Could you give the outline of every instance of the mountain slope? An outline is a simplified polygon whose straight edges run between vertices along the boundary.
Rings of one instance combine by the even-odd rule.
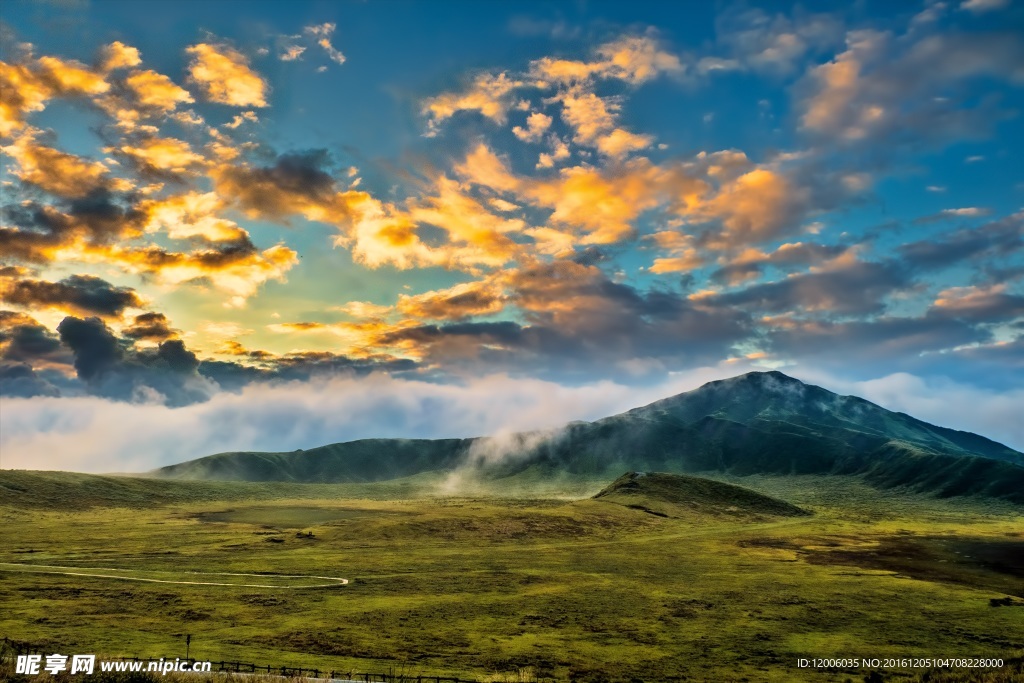
[[[775,372],[756,372],[721,381],[595,422],[574,422],[553,433],[524,433],[500,441],[489,438],[434,440],[376,439],[343,443],[290,453],[224,453],[163,468],[153,476],[186,479],[340,482],[386,480],[427,471],[465,470],[484,478],[502,478],[533,468],[556,474],[613,477],[623,471],[695,472],[716,471],[734,474],[820,474],[857,475],[879,487],[903,486],[940,495],[991,495],[1024,504],[1024,454],[980,436],[932,425],[904,414],[892,412],[857,397],[841,396]]]

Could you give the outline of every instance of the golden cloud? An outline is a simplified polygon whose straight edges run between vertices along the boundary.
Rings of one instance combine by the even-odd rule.
[[[653,136],[635,134],[621,128],[616,128],[597,139],[596,144],[598,151],[608,156],[616,158],[622,157],[632,152],[641,150],[650,147],[654,140]]]
[[[669,252],[669,256],[656,258],[653,263],[648,269],[650,273],[659,274],[682,272],[688,272],[704,265],[705,260],[693,245],[693,241],[690,236],[671,231],[662,231],[650,236],[660,248]]]
[[[378,318],[386,316],[393,310],[392,306],[379,305],[363,301],[352,301],[340,306],[332,307],[331,310],[338,311],[357,318]]]
[[[636,85],[651,79],[662,73],[682,73],[685,69],[678,57],[659,48],[656,41],[648,37],[638,36],[626,36],[600,46],[596,51],[596,59],[588,61],[542,58],[531,63],[530,74],[541,80],[567,84],[580,82],[593,78],[616,78]]]
[[[661,172],[647,160],[641,159],[617,167],[602,169],[580,166],[563,169],[557,178],[536,180],[521,191],[540,206],[553,209],[548,221],[582,233],[581,244],[609,244],[617,242],[632,234],[634,221],[642,213],[657,206],[659,202],[658,178]]]
[[[119,41],[116,41],[102,48],[100,56],[101,62],[101,71],[108,72],[114,70],[133,67],[141,64],[141,57],[138,49],[127,45]]]
[[[194,152],[187,142],[173,138],[167,138],[150,137],[142,140],[137,145],[126,145],[120,148],[120,152],[130,158],[146,171],[157,173],[172,173],[178,175],[185,174],[195,165],[205,161],[203,156]]]
[[[44,110],[46,101],[54,94],[52,88],[37,74],[24,65],[18,64],[9,64],[0,60],[0,137],[8,137],[25,126],[25,118],[28,113]]]
[[[620,104],[614,99],[600,97],[592,92],[576,87],[556,96],[563,106],[562,118],[574,131],[574,141],[579,144],[597,148],[604,155],[616,158],[648,147],[655,141],[652,136],[635,134],[615,125]]]
[[[72,95],[98,95],[107,92],[110,88],[110,84],[105,80],[103,75],[93,71],[87,66],[74,60],[63,60],[48,56],[42,56],[37,61],[40,73],[49,83],[56,94],[67,96]]]
[[[35,185],[55,195],[70,198],[82,197],[109,183],[109,171],[102,163],[95,162],[45,146],[36,144],[32,134],[21,135],[13,144],[0,148],[18,164],[12,172],[21,180]]]
[[[503,310],[506,302],[503,288],[497,278],[490,278],[481,281],[462,283],[443,290],[431,291],[416,295],[400,295],[396,307],[399,312],[412,318],[442,320],[460,320],[475,316],[494,314]]]
[[[467,195],[461,184],[442,175],[435,180],[435,194],[411,200],[406,210],[384,203],[364,193],[348,193],[347,209],[352,213],[347,233],[336,238],[336,245],[350,247],[356,261],[372,268],[388,264],[403,269],[419,266],[441,266],[474,272],[480,267],[500,267],[516,256],[521,247],[505,234],[522,232],[526,226],[522,220],[506,218],[495,214],[479,201]],[[431,225],[443,231],[446,239],[438,244],[428,244],[420,238],[421,225]]]
[[[715,196],[694,212],[694,216],[720,219],[725,231],[711,242],[722,248],[764,240],[776,236],[792,225],[803,213],[809,204],[808,189],[795,186],[781,173],[766,168],[757,168],[724,185]]]
[[[167,112],[175,109],[179,103],[190,103],[194,101],[191,95],[184,89],[175,84],[171,79],[164,75],[152,70],[141,70],[132,72],[125,80],[125,84],[132,91],[140,104]]]
[[[193,237],[200,237],[212,242],[228,242],[248,238],[248,233],[232,221],[220,217],[215,214],[224,208],[223,203],[215,193],[188,192],[184,194],[141,203],[138,209],[147,215],[145,229],[149,232],[164,230],[172,239],[185,239]]]
[[[276,245],[260,252],[247,241],[227,244],[218,249],[201,249],[189,252],[174,252],[157,246],[137,247],[79,245],[61,250],[60,257],[83,262],[107,263],[119,266],[128,272],[147,276],[162,286],[176,286],[194,281],[207,282],[218,290],[227,293],[230,297],[225,303],[225,307],[243,307],[247,299],[255,294],[262,285],[271,280],[284,281],[286,273],[299,261],[297,253],[284,245]]]
[[[427,100],[422,107],[422,113],[431,118],[431,125],[435,126],[460,111],[476,111],[498,123],[504,122],[509,105],[510,95],[513,90],[522,86],[523,82],[509,78],[505,72],[496,75],[482,74],[476,77],[468,89],[460,93],[446,93]]]
[[[574,137],[577,143],[593,146],[601,135],[612,129],[615,125],[616,115],[619,106],[617,102],[599,97],[593,93],[577,88],[562,94],[559,98],[563,107],[562,117],[565,122],[575,130]]]
[[[605,60],[607,74],[634,84],[638,84],[651,79],[662,73],[680,73],[684,71],[684,67],[677,56],[660,49],[655,41],[649,37],[635,36],[627,36],[599,47],[597,51]]]
[[[224,45],[215,45],[200,43],[187,48],[186,52],[194,58],[189,66],[190,78],[202,91],[207,100],[218,103],[241,107],[267,107],[266,97],[269,87],[262,77],[250,68],[246,57],[234,49]]]
[[[511,172],[506,163],[485,145],[481,143],[476,146],[466,157],[464,161],[455,165],[454,169],[457,174],[470,182],[502,192],[517,191],[521,186],[523,182]]]
[[[527,117],[527,128],[516,126],[511,130],[516,137],[525,142],[535,142],[539,140],[548,129],[553,121],[552,117],[546,115],[540,112],[534,112]]]

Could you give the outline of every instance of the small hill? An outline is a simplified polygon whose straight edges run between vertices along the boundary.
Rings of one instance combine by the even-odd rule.
[[[667,473],[627,472],[594,496],[595,500],[622,505],[659,516],[673,518],[699,516],[749,518],[806,516],[811,513],[789,503],[743,487],[699,477]]]

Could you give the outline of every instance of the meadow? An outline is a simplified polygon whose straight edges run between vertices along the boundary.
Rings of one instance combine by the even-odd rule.
[[[582,481],[550,487],[534,498],[512,485],[445,491],[443,478],[422,477],[378,484],[241,484],[120,479],[0,471],[0,593],[0,636],[50,645],[56,652],[149,657],[183,657],[188,633],[191,656],[344,671],[397,671],[489,680],[654,681],[860,681],[875,674],[864,666],[821,670],[797,667],[797,659],[980,657],[1006,659],[1005,671],[957,671],[932,680],[1012,680],[1024,656],[1024,510],[1009,503],[967,498],[939,499],[897,491],[878,491],[851,477],[744,477],[731,481],[797,505],[814,514],[784,518],[706,514],[666,516],[589,498],[608,481]],[[926,680],[931,673],[892,665],[873,680]],[[313,587],[307,576],[344,577],[350,583]],[[159,583],[173,580],[213,582],[228,586]]]

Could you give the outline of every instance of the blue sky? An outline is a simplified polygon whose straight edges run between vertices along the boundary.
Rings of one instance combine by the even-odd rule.
[[[81,411],[83,405],[179,412],[303,387],[314,395],[326,382],[481,391],[607,391],[618,400],[554,412],[570,419],[688,386],[687,382],[768,368],[881,397],[903,409],[1024,445],[1009,421],[947,415],[925,399],[938,389],[983,406],[1010,403],[1024,383],[1024,138],[1024,8],[1001,0],[906,3],[743,3],[103,2],[8,2],[0,24],[3,224],[0,233],[0,396],[19,411]],[[378,432],[421,433],[392,406],[371,423]],[[319,428],[293,437],[305,445],[341,437]],[[482,417],[477,430],[503,426]]]

